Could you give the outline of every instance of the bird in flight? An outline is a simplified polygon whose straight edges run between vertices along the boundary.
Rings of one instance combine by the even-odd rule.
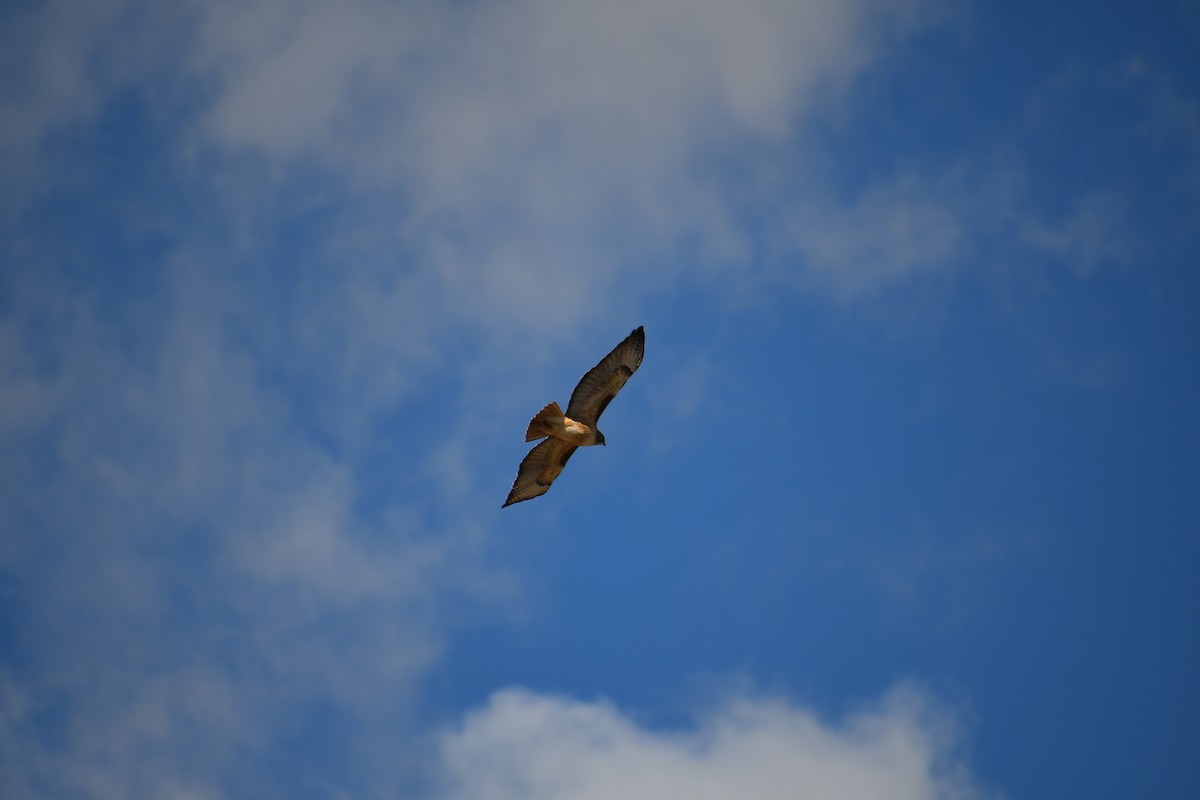
[[[520,464],[515,481],[503,507],[534,498],[546,493],[564,468],[568,460],[579,446],[605,445],[605,437],[596,427],[601,414],[642,362],[645,340],[643,327],[639,326],[581,379],[572,394],[565,414],[555,401],[547,405],[532,418],[526,433],[526,442],[548,437],[531,449]]]

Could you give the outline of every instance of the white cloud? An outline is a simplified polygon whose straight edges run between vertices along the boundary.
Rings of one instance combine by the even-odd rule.
[[[605,798],[658,800],[665,797],[758,800],[809,798],[824,800],[963,800],[985,796],[965,770],[959,750],[961,743],[954,718],[912,688],[899,688],[877,705],[831,725],[810,712],[775,698],[734,697],[709,712],[691,729],[658,730],[641,726],[607,703],[589,703],[513,690],[496,693],[485,707],[468,716],[461,728],[441,738],[438,799],[598,800]]]
[[[875,289],[905,283],[932,273],[946,273],[966,250],[971,223],[962,212],[962,199],[971,193],[955,180],[927,175],[904,175],[869,186],[851,205],[839,208],[819,199],[791,212],[788,248],[798,250],[806,260],[807,269],[796,272],[798,281],[809,286],[829,289],[845,299]]]
[[[281,168],[308,162],[332,170],[358,188],[386,192],[392,227],[400,227],[427,306],[451,310],[455,319],[509,329],[555,330],[667,285],[684,269],[698,276],[749,265],[749,233],[737,217],[745,190],[728,185],[746,145],[784,142],[897,39],[929,22],[927,2],[757,1],[753,3],[522,2],[431,7],[424,4],[307,4],[283,20],[271,4],[207,5],[194,65],[216,87],[204,130],[213,144],[258,155]],[[686,240],[693,265],[681,269],[673,250]],[[907,237],[913,242],[929,231],[927,224]]]
[[[1052,256],[1067,264],[1081,277],[1086,277],[1101,263],[1125,263],[1131,260],[1131,239],[1124,223],[1128,216],[1120,198],[1111,192],[1085,194],[1080,197],[1067,215],[1059,220],[1027,219],[1019,234],[1020,241],[1032,249]]]
[[[6,170],[15,170],[19,163],[17,156],[26,156],[51,126],[93,114],[97,97],[86,66],[97,36],[108,30],[119,9],[118,4],[90,4],[68,13],[51,3],[43,7],[6,11],[7,32],[4,38],[4,81],[0,85],[0,150]]]
[[[504,585],[485,563],[477,531],[453,518],[435,527],[421,520],[422,503],[395,499],[369,515],[362,513],[351,461],[336,459],[295,424],[286,395],[263,378],[257,366],[273,353],[233,339],[228,323],[240,311],[236,288],[183,256],[166,270],[162,291],[126,301],[125,315],[109,315],[96,300],[49,277],[13,283],[12,307],[0,329],[0,376],[16,378],[0,389],[2,460],[6,491],[0,507],[6,592],[23,611],[11,637],[21,658],[0,667],[0,733],[10,745],[0,751],[0,793],[7,797],[224,795],[233,785],[261,796],[268,771],[247,761],[247,753],[269,754],[298,732],[320,727],[320,708],[332,709],[353,723],[326,752],[326,765],[361,760],[374,778],[412,765],[375,749],[375,742],[409,735],[412,692],[440,653],[448,618],[480,596],[503,602]],[[335,410],[338,417],[357,413],[349,403]]]
[[[225,218],[241,222],[290,211],[257,185],[315,169],[332,181],[324,201],[347,220],[324,239],[323,266],[356,262],[325,302],[343,327],[357,370],[380,371],[403,341],[419,343],[434,326],[470,325],[525,334],[577,325],[686,276],[726,291],[777,281],[851,298],[962,268],[981,257],[968,242],[998,232],[1086,272],[1100,260],[1125,253],[1121,209],[1101,190],[1057,214],[1029,213],[1025,195],[982,197],[998,179],[988,165],[958,173],[941,165],[903,165],[846,188],[825,171],[830,156],[804,137],[810,122],[836,116],[858,77],[884,63],[896,44],[942,18],[943,5],[932,0],[657,2],[390,3],[373,1],[285,3],[196,3],[167,14],[132,2],[100,4],[85,17],[58,4],[17,16],[6,100],[11,165],[56,127],[89,119],[118,91],[135,86],[160,99],[186,86],[204,105],[178,138],[180,159],[216,155],[211,168]],[[1012,145],[1002,134],[960,161]],[[379,320],[406,326],[405,337]]]
[[[389,171],[401,163],[441,197],[492,172],[508,173],[511,166],[531,166],[546,180],[565,163],[602,179],[659,176],[689,160],[717,134],[787,135],[819,86],[849,79],[873,59],[881,30],[917,24],[922,3],[753,0],[735,6],[720,2],[590,3],[523,0],[502,7],[466,3],[447,10],[422,4],[309,3],[285,12],[272,3],[207,5],[197,63],[223,86],[210,118],[212,135],[233,146],[252,147],[280,160],[302,155],[349,163],[377,182],[396,178]],[[345,138],[365,130],[367,142]]]

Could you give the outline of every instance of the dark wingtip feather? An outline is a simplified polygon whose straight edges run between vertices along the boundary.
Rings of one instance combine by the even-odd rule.
[[[644,350],[645,344],[645,339],[644,326],[640,326],[632,332],[630,336],[637,344],[639,350]]]

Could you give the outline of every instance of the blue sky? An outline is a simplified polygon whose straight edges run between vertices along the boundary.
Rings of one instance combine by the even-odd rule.
[[[1200,792],[1199,523],[1200,12],[1194,3],[946,3],[924,0],[302,3],[9,2],[0,18],[0,794],[13,798],[733,798],[933,798],[1190,797]],[[533,412],[567,398],[579,377],[637,324],[646,326],[646,361],[603,417],[608,447],[580,452],[547,496],[503,510]]]

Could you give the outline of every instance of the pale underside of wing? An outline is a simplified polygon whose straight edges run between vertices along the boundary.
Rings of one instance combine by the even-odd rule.
[[[566,413],[568,417],[594,425],[607,406],[641,364],[644,352],[645,340],[643,327],[638,327],[582,378],[572,394]]]
[[[534,446],[521,462],[513,486],[503,507],[539,496],[547,492],[554,481],[562,472],[568,460],[578,447],[567,442],[551,437]]]

